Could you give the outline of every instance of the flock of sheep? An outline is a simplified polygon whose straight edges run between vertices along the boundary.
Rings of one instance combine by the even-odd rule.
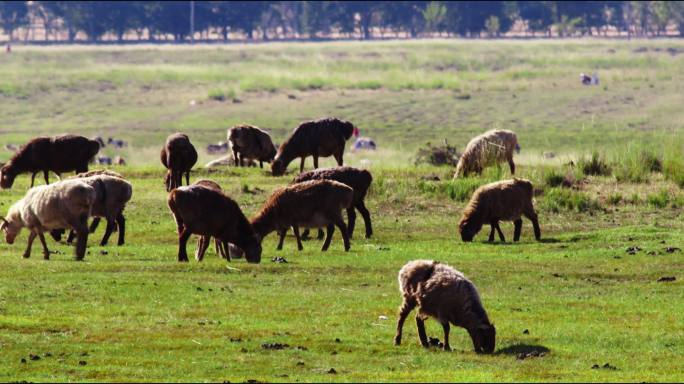
[[[178,261],[188,261],[186,244],[192,234],[199,235],[196,259],[200,262],[213,237],[220,254],[226,258],[244,256],[249,263],[260,263],[263,238],[275,231],[279,236],[278,250],[282,248],[287,231],[292,228],[300,251],[309,228],[318,229],[318,239],[326,237],[321,251],[328,250],[336,226],[342,235],[345,251],[349,250],[358,210],[364,221],[366,239],[373,235],[370,213],[363,202],[373,180],[370,171],[343,166],[343,155],[346,141],[352,136],[354,124],[335,118],[326,118],[301,123],[277,150],[268,133],[254,126],[238,125],[229,130],[228,139],[236,167],[246,162],[270,163],[273,176],[282,175],[293,160],[301,158],[300,173],[289,185],[276,189],[250,221],[235,200],[226,195],[218,184],[210,180],[200,180],[190,185],[190,172],[197,160],[197,153],[188,136],[180,133],[169,135],[162,149],[160,159],[167,171],[164,182],[168,193],[167,203],[177,225],[179,242]],[[67,242],[77,238],[76,259],[81,261],[85,256],[88,234],[94,231],[101,217],[108,223],[100,245],[105,245],[113,231],[118,228],[118,245],[124,244],[125,230],[124,208],[132,196],[132,185],[121,175],[111,171],[88,171],[88,164],[99,151],[101,143],[75,134],[52,137],[38,137],[21,147],[0,170],[0,187],[10,189],[17,174],[32,173],[31,187],[22,198],[11,206],[0,227],[11,245],[23,227],[30,231],[24,258],[29,257],[34,239],[40,238],[45,259],[50,259],[44,233],[49,231],[58,242],[66,229],[70,231]],[[464,328],[469,332],[476,352],[490,353],[494,350],[496,330],[488,318],[474,285],[458,271],[442,263],[426,260],[418,260],[407,263],[399,273],[399,284],[403,297],[394,342],[400,345],[405,318],[418,305],[419,311],[416,320],[421,345],[428,347],[423,321],[427,317],[435,317],[444,327],[444,349],[449,350],[449,323]],[[489,241],[493,241],[495,229],[503,242],[505,238],[498,224],[502,220],[515,222],[514,240],[519,241],[523,215],[533,222],[535,238],[539,241],[540,231],[532,201],[532,184],[526,180],[514,178],[482,186],[475,191],[460,220],[459,229],[463,241],[471,241],[485,223],[491,226]],[[492,130],[473,139],[467,146],[459,161],[454,178],[482,172],[485,167],[507,161],[514,175],[513,151],[520,149],[514,132],[501,130]],[[339,166],[318,170],[318,158],[333,155]],[[77,175],[49,185],[48,175],[50,171],[58,174],[75,171]],[[33,187],[35,175],[42,171],[47,185]],[[314,171],[303,172],[305,159],[313,156]],[[347,223],[343,220],[342,211],[347,211]],[[92,224],[88,228],[88,217],[94,217]],[[300,235],[300,227],[307,230]]]

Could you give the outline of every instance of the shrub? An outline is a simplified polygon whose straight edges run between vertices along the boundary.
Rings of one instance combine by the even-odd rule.
[[[583,174],[586,175],[607,176],[611,175],[612,171],[610,167],[602,156],[599,155],[598,152],[594,152],[589,160],[583,158],[578,161],[578,165]]]
[[[564,182],[565,180],[565,176],[553,170],[549,172],[544,174],[544,182],[546,186],[552,187],[552,188],[561,186]]]
[[[607,200],[609,204],[613,205],[617,205],[618,204],[623,200],[623,196],[619,193],[612,193],[608,198]]]
[[[659,208],[665,208],[668,204],[670,200],[670,193],[666,190],[662,190],[658,193],[654,194],[649,194],[647,198],[648,204],[654,207]]]
[[[591,212],[600,209],[600,204],[594,199],[592,199],[584,193],[574,191],[569,189],[551,188],[545,192],[541,206],[553,212],[558,212],[562,210],[565,210],[581,212]]]

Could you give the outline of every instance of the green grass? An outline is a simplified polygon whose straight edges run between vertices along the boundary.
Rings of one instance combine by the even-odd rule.
[[[684,252],[666,253],[666,247],[684,248],[684,140],[682,136],[684,56],[653,51],[634,53],[636,47],[680,47],[680,41],[433,41],[351,42],[180,47],[18,47],[0,59],[0,145],[22,143],[34,135],[67,132],[127,139],[126,149],[104,148],[105,155],[122,155],[131,166],[114,168],[132,180],[135,195],[127,208],[127,245],[97,247],[104,225],[91,237],[85,263],[72,261],[72,247],[48,240],[52,260],[43,262],[38,241],[29,260],[20,258],[28,235],[22,232],[13,246],[0,242],[0,381],[508,381],[682,381],[684,288]],[[201,155],[191,179],[210,178],[218,181],[250,217],[276,188],[292,181],[298,161],[283,178],[257,168],[206,170],[200,166],[211,158],[202,147],[224,139],[229,126],[244,122],[267,128],[280,143],[300,121],[330,115],[351,120],[379,144],[377,152],[345,152],[345,163],[370,169],[375,179],[366,200],[373,217],[374,237],[364,240],[360,217],[350,252],[343,252],[338,232],[328,252],[322,253],[320,241],[308,241],[300,253],[289,235],[282,251],[276,251],[276,235],[266,237],[261,265],[222,261],[210,250],[203,263],[178,264],[175,224],[167,207],[158,157],[163,138],[175,131],[187,132]],[[486,244],[487,225],[469,245],[460,241],[456,224],[472,192],[483,184],[510,177],[508,165],[488,168],[482,176],[453,179],[454,168],[414,164],[416,152],[425,142],[448,143],[461,151],[472,136],[492,127],[516,130],[523,151],[515,155],[516,175],[533,181],[543,241],[534,242],[530,223],[525,219],[520,243]],[[498,333],[495,355],[475,355],[465,330],[453,328],[450,353],[419,348],[414,322],[407,320],[403,346],[392,346],[400,297],[395,276],[405,262],[422,257],[451,263],[474,281]],[[29,177],[22,174],[11,190],[0,190],[1,213],[26,192]],[[581,87],[577,74],[597,70],[602,87]],[[550,350],[542,357],[517,360],[517,353],[531,347]],[[441,338],[441,326],[429,320],[428,335]],[[265,350],[262,343],[289,343],[285,350]],[[511,241],[513,224],[504,221],[501,228]],[[609,363],[618,370],[591,368]],[[285,257],[289,263],[272,263],[274,257]],[[677,277],[674,282],[657,282],[665,276]],[[642,248],[633,255],[626,252],[629,246]],[[662,160],[662,170],[654,169],[655,159]],[[327,157],[320,166],[335,164]],[[3,150],[1,162],[12,154]],[[561,187],[567,178],[572,188]]]

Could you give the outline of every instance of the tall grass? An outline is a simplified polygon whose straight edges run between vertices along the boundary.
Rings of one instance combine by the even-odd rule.
[[[663,163],[663,173],[666,179],[670,180],[677,184],[680,188],[684,188],[684,140],[679,146],[675,145],[669,146],[665,152]]]
[[[649,150],[637,150],[629,148],[624,151],[617,152],[616,157],[613,163],[613,173],[618,182],[626,182],[641,183],[648,182],[651,173],[656,172],[661,172],[663,168],[662,158],[653,151]]]

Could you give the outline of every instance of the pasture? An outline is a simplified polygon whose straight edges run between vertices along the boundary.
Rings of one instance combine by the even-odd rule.
[[[678,40],[432,41],[353,42],[207,46],[16,47],[11,55],[0,54],[0,145],[22,143],[39,134],[73,133],[124,139],[129,143],[124,149],[103,148],[103,154],[124,156],[129,166],[112,168],[130,178],[134,191],[127,215],[127,245],[98,247],[104,225],[91,237],[85,262],[74,262],[72,247],[48,240],[52,260],[44,262],[35,243],[31,259],[21,259],[27,235],[25,230],[14,245],[0,244],[0,380],[5,381],[616,381],[682,381],[681,362],[684,357],[684,274],[684,157],[684,92],[684,43]],[[275,188],[293,180],[298,160],[284,177],[272,177],[268,168],[201,169],[210,158],[203,148],[225,138],[227,128],[242,121],[268,129],[279,144],[300,121],[329,115],[352,121],[380,145],[377,152],[345,152],[345,163],[370,169],[375,177],[367,202],[374,224],[374,238],[364,239],[360,217],[350,252],[344,252],[338,232],[328,252],[320,252],[321,241],[310,240],[299,253],[290,231],[282,251],[276,251],[277,235],[265,238],[261,265],[251,265],[240,259],[228,263],[216,257],[212,245],[203,262],[176,263],[176,226],[167,207],[159,151],[168,133],[187,132],[201,156],[191,179],[210,178],[220,183],[250,217]],[[429,141],[436,145],[445,139],[462,150],[469,138],[491,128],[514,129],[521,146],[516,174],[534,182],[543,242],[534,242],[530,222],[524,220],[521,242],[512,244],[513,224],[501,224],[509,243],[486,243],[487,225],[472,243],[462,243],[456,228],[462,209],[476,186],[510,176],[507,167],[488,169],[482,176],[452,181],[453,168],[413,164],[417,149]],[[476,355],[465,330],[452,327],[451,352],[420,348],[412,315],[405,324],[403,345],[392,346],[400,297],[395,276],[404,263],[417,258],[436,259],[459,269],[478,286],[485,307],[497,328],[497,346],[494,355]],[[1,214],[25,193],[31,177],[21,174],[12,189],[0,191]],[[578,74],[595,72],[601,77],[599,86],[581,86]],[[592,152],[611,172],[592,174]],[[440,325],[431,319],[426,323],[429,336],[442,338]],[[12,152],[0,150],[0,161],[7,161]],[[264,348],[274,343],[287,344],[283,349]],[[661,168],[650,166],[647,159],[656,159]],[[287,264],[270,261],[283,256]],[[187,251],[194,252],[194,236]]]

